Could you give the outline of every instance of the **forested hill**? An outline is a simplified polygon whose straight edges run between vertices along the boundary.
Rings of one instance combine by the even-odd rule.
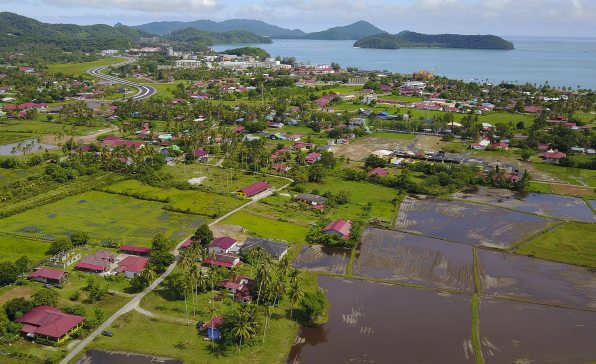
[[[361,39],[354,43],[354,47],[384,49],[415,48],[452,48],[483,49],[508,50],[514,49],[514,45],[500,37],[492,35],[468,35],[448,34],[430,35],[413,32],[407,32],[400,35],[384,34],[380,34],[371,36]]]
[[[239,43],[273,43],[270,38],[259,36],[253,33],[245,31],[237,30],[222,33],[218,33],[200,30],[193,28],[187,28],[173,32],[167,37],[168,41],[179,42],[199,42],[207,45]]]
[[[272,36],[272,38],[283,39],[303,39],[326,40],[356,40],[377,34],[387,34],[386,32],[365,21],[358,21],[358,22],[345,26],[339,26],[323,31],[310,33],[300,36],[290,36],[278,35]]]
[[[149,37],[154,35],[143,31],[124,26],[115,28],[108,25],[101,25],[81,26],[73,24],[53,24],[43,23],[33,19],[8,12],[0,12],[0,47],[9,46],[17,46],[27,44],[46,44],[57,45],[65,51],[77,50],[88,51],[110,48],[124,49],[135,43],[139,42],[140,37]]]
[[[292,30],[269,24],[259,20],[237,19],[231,19],[220,22],[216,22],[209,20],[200,20],[188,22],[173,21],[169,22],[154,22],[131,27],[133,28],[160,35],[166,35],[172,32],[189,28],[194,28],[200,30],[219,33],[237,30],[247,31],[262,36],[282,35],[295,36],[300,36],[306,34],[298,29]],[[119,23],[114,26],[120,26],[123,24]]]

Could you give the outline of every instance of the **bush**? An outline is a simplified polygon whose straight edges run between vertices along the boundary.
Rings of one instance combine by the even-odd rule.
[[[309,292],[305,293],[302,301],[302,305],[304,309],[306,316],[306,324],[310,325],[314,325],[318,319],[320,315],[322,315],[328,305],[327,298],[319,288],[313,293]]]

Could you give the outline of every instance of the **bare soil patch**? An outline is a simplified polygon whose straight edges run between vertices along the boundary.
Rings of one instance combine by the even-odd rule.
[[[0,302],[5,302],[14,299],[14,298],[23,297],[26,299],[30,299],[31,295],[36,292],[34,290],[28,287],[15,287],[1,295],[0,296]]]
[[[561,194],[573,195],[589,197],[596,197],[595,187],[585,187],[569,185],[555,184],[550,184],[551,188],[554,193]]]
[[[237,240],[245,240],[247,236],[244,232],[245,232],[245,228],[239,225],[221,224],[217,224],[210,227],[213,233],[214,238],[225,237],[227,236],[235,238]]]
[[[369,156],[374,150],[385,149],[393,150],[400,147],[402,148],[407,146],[412,141],[410,140],[395,139],[376,137],[367,137],[355,140],[351,140],[349,144],[345,145],[334,145],[331,149],[332,152],[338,156],[344,155],[346,158],[350,158],[352,160],[362,160]]]
[[[419,148],[426,151],[430,151],[437,152],[441,150],[447,143],[443,141],[441,137],[437,136],[425,135],[419,135],[417,141],[414,146],[415,148]]]

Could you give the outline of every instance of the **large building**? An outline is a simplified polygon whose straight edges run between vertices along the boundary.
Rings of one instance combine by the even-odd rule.
[[[63,313],[58,309],[50,306],[42,305],[35,308],[14,321],[25,324],[21,330],[25,337],[41,342],[51,342],[61,344],[65,342],[72,334],[80,329],[86,317],[77,316]]]
[[[261,181],[237,191],[237,195],[240,197],[248,198],[258,194],[272,188],[272,186],[268,184],[268,183],[264,181]]]
[[[83,272],[99,274],[109,271],[112,263],[115,261],[116,256],[104,250],[102,250],[92,254],[91,254],[83,258],[80,262],[75,265],[75,269]]]
[[[68,273],[60,270],[47,268],[40,268],[35,271],[29,275],[30,279],[44,283],[53,284],[60,284],[67,280],[68,276]]]
[[[159,37],[153,37],[147,38],[141,37],[140,40],[140,42],[157,42],[159,41]]]
[[[243,251],[248,252],[252,249],[260,246],[264,252],[269,253],[273,258],[277,260],[281,260],[286,254],[290,245],[286,244],[261,238],[253,237],[249,236],[239,250]]]

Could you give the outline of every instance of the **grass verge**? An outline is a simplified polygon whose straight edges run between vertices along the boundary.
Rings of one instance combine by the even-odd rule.
[[[477,364],[484,364],[484,362],[480,344],[479,333],[478,305],[477,295],[473,295],[472,298],[472,339],[476,361]]]

